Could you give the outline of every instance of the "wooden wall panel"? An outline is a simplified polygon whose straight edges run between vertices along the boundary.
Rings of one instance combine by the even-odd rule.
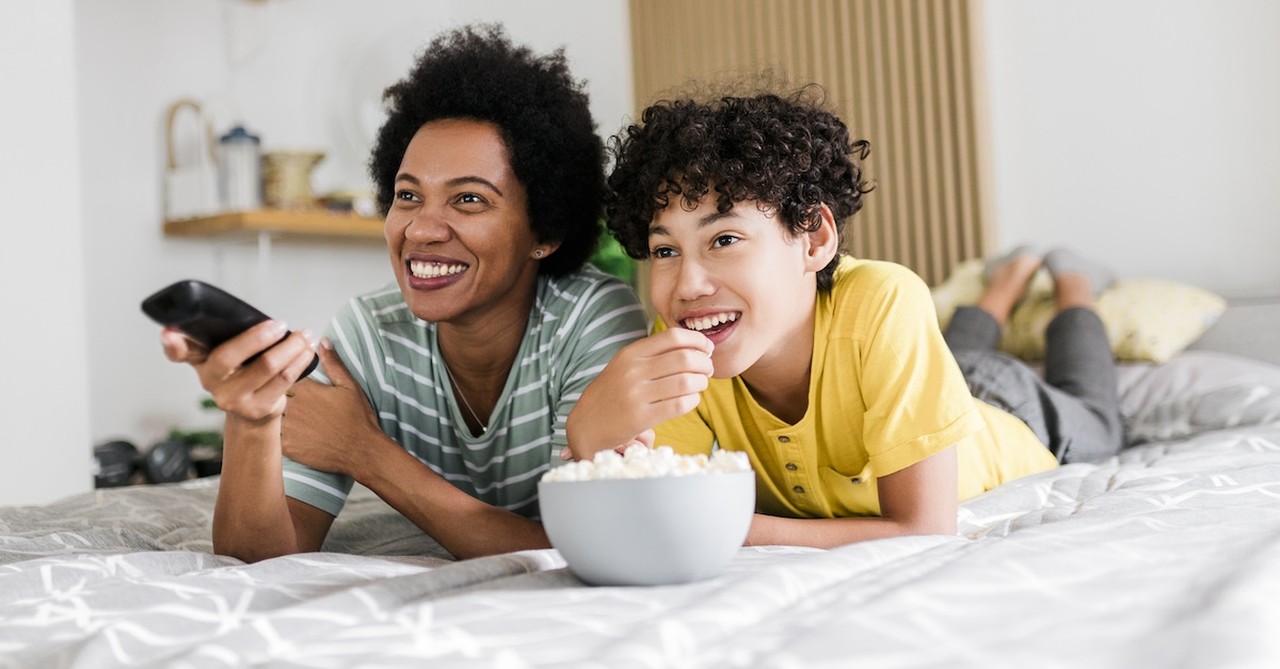
[[[877,183],[864,208],[846,227],[845,249],[857,256],[897,261],[914,269],[932,285],[942,281],[957,262],[986,255],[992,244],[984,203],[988,202],[984,160],[980,79],[975,63],[973,34],[979,0],[631,0],[636,104],[640,110],[652,101],[688,90],[691,82],[731,82],[768,68],[784,76],[793,87],[815,81],[825,89],[830,106],[840,113],[857,137],[871,140],[872,150],[865,173]]]

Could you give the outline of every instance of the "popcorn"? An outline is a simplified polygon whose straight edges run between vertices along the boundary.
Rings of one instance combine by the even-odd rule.
[[[637,444],[628,447],[622,455],[611,449],[597,452],[592,459],[568,463],[552,469],[543,475],[541,481],[552,482],[579,481],[609,479],[627,479],[698,475],[713,473],[731,473],[751,470],[746,453],[720,449],[713,452],[710,457],[704,454],[688,455],[677,455],[670,446],[660,446],[654,449]]]

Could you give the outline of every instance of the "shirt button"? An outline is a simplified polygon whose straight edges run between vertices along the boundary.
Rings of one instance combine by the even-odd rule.
[[[799,494],[803,494],[805,491],[803,487],[798,485],[795,485],[792,490],[796,493]]]
[[[791,441],[789,436],[783,435],[778,437],[778,440],[782,443],[788,443]]]
[[[786,470],[791,471],[795,471],[799,468],[798,467],[795,463],[786,463],[785,468]]]

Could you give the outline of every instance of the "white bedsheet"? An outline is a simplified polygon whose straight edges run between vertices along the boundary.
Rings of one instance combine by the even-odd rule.
[[[781,547],[743,548],[724,575],[695,585],[596,589],[577,582],[554,551],[533,551],[454,563],[372,495],[358,496],[339,519],[327,548],[375,555],[330,552],[286,557],[251,565],[209,554],[208,523],[214,492],[211,481],[100,491],[43,507],[0,509],[0,666],[341,666],[810,667],[814,666],[1211,667],[1280,667],[1280,425],[1270,423],[1138,446],[1100,464],[1068,466],[1012,483],[962,505],[959,536],[882,540],[828,551]]]

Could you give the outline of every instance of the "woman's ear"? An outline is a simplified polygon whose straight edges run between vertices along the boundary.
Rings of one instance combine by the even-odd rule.
[[[806,251],[806,269],[815,272],[819,271],[826,267],[839,251],[839,239],[834,215],[827,205],[821,204],[818,210],[818,226],[805,234],[809,245]]]
[[[561,243],[562,242],[556,242],[546,242],[540,243],[534,247],[530,254],[532,258],[539,260],[547,258],[557,250]]]

